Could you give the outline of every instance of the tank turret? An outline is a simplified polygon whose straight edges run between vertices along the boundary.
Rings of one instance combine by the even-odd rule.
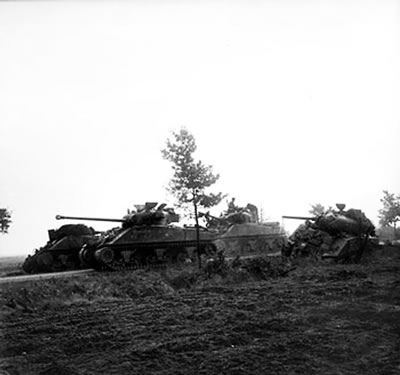
[[[133,211],[129,211],[122,219],[108,218],[79,217],[73,216],[68,216],[56,215],[56,219],[59,220],[67,219],[74,220],[96,221],[107,222],[118,222],[122,224],[122,227],[127,228],[132,226],[145,225],[165,225],[179,221],[179,216],[175,213],[173,208],[166,207],[166,204],[160,204],[156,209],[157,203],[152,202],[148,202],[144,205],[135,205],[138,209]]]

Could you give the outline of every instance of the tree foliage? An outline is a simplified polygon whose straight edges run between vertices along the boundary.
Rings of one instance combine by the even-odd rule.
[[[311,209],[309,211],[310,214],[314,216],[318,216],[324,214],[326,211],[325,207],[321,204],[319,203],[315,203],[317,204],[311,205]]]
[[[396,229],[396,224],[400,219],[400,195],[395,195],[394,193],[390,193],[385,190],[383,191],[384,195],[380,200],[383,205],[383,208],[379,210],[379,216],[378,214],[380,224],[384,227],[392,226]]]
[[[0,233],[4,234],[9,232],[8,231],[8,230],[12,221],[11,218],[11,213],[8,209],[2,208],[0,208]]]
[[[309,213],[315,216],[318,216],[326,214],[334,211],[333,207],[331,206],[330,205],[327,209],[326,207],[319,203],[315,203],[317,204],[311,205],[311,210],[310,208]]]
[[[164,158],[172,163],[173,175],[169,184],[169,190],[176,198],[179,206],[186,209],[191,205],[194,209],[196,224],[198,223],[198,207],[208,208],[218,204],[225,196],[221,192],[217,193],[207,193],[206,189],[216,183],[219,178],[219,174],[215,174],[211,165],[205,165],[201,160],[195,160],[193,155],[197,148],[194,136],[185,128],[181,128],[179,132],[172,132],[172,139],[167,139],[166,148],[161,151]]]

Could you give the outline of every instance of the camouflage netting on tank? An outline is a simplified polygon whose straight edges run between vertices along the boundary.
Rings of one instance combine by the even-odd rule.
[[[334,259],[339,262],[359,262],[364,254],[370,248],[370,237],[375,235],[375,229],[372,223],[361,210],[355,209],[350,209],[344,212],[344,207],[338,205],[339,211],[330,210],[327,212],[316,217],[307,217],[286,216],[286,218],[307,220],[304,224],[300,225],[294,233],[288,238],[288,246],[284,249],[283,254],[287,256],[297,257],[298,256],[312,256],[316,258],[330,259]]]
[[[294,257],[301,256],[311,256],[318,257],[327,252],[328,252],[334,240],[334,238],[326,232],[312,227],[311,223],[307,223],[299,226],[295,232],[288,238],[289,246],[285,250],[285,255]]]
[[[62,226],[57,230],[53,230],[49,231],[50,236],[52,241],[56,241],[64,237],[69,236],[77,236],[92,235],[95,233],[94,229],[83,224],[67,224]]]

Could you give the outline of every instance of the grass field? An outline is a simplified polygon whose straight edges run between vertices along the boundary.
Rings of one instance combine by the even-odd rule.
[[[16,275],[23,274],[23,271],[21,267],[23,262],[25,258],[24,256],[18,256],[14,257],[0,257],[0,277]]]

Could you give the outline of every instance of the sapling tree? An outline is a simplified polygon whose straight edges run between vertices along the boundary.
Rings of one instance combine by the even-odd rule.
[[[384,195],[380,200],[383,205],[383,208],[379,210],[379,223],[384,227],[393,227],[395,237],[396,235],[396,230],[397,222],[400,221],[400,195],[395,195],[394,193],[390,193],[385,190],[383,191]]]
[[[194,156],[197,147],[194,136],[183,126],[178,132],[172,132],[172,137],[167,139],[165,149],[161,150],[163,158],[172,163],[173,175],[169,183],[168,189],[171,194],[176,198],[178,206],[186,210],[192,209],[195,221],[197,237],[197,251],[200,263],[199,213],[199,209],[212,207],[218,204],[225,196],[222,192],[214,193],[208,192],[208,188],[215,184],[219,178],[219,174],[214,173],[212,165],[206,165],[200,160],[196,160]]]

